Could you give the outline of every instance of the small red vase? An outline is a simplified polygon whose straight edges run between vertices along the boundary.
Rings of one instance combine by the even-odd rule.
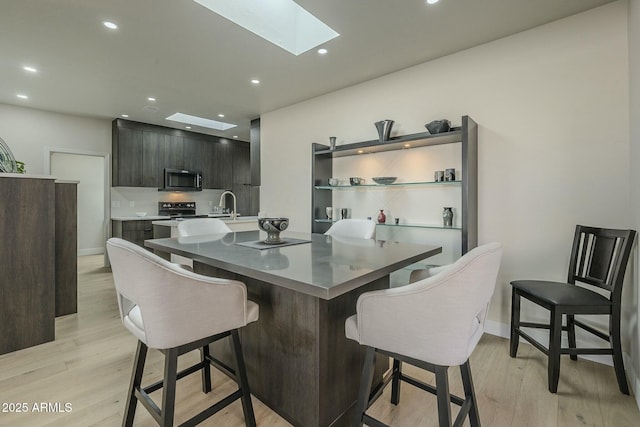
[[[385,223],[386,221],[386,217],[382,209],[381,209],[377,219],[378,221],[378,223]]]

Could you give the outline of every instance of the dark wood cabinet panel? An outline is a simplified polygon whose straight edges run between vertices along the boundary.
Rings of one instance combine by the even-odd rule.
[[[184,138],[180,136],[169,135],[166,139],[165,150],[165,168],[180,169],[185,169],[184,150]]]
[[[134,220],[128,221],[112,220],[112,233],[113,237],[118,237],[136,244],[144,248],[144,240],[153,239],[153,229],[152,220]]]
[[[147,187],[154,187],[161,188],[164,184],[164,174],[167,136],[162,134],[148,131],[143,131],[142,140],[142,154],[143,158],[142,165],[142,186]]]
[[[233,183],[233,161],[232,144],[228,142],[213,143],[213,154],[215,161],[215,166],[212,171],[214,178],[214,188],[226,190],[231,190]]]
[[[55,183],[55,317],[77,312],[77,286],[78,282],[77,271],[77,183]]]
[[[232,190],[237,198],[237,204],[238,212],[244,216],[251,215],[257,215],[259,207],[259,187],[251,185],[251,169],[250,148],[249,144],[235,144],[232,150],[232,162],[233,166],[232,177]]]
[[[142,171],[143,165],[143,132],[140,130],[125,128],[115,128],[114,145],[118,148],[113,150],[113,166],[112,175],[115,186],[132,186],[136,187],[143,186],[143,175]]]
[[[200,140],[191,138],[184,137],[183,142],[184,168],[188,170],[199,171],[203,172],[203,146],[208,142]]]
[[[0,181],[0,192],[4,206],[11,206],[11,209],[0,209],[0,231],[2,235],[0,242],[0,263],[2,274],[0,278],[0,355],[54,340],[55,296],[55,198],[54,180],[49,179],[16,178],[2,177]]]

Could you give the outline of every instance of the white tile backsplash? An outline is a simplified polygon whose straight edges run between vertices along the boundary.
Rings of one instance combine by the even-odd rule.
[[[204,190],[200,192],[162,192],[152,188],[128,187],[111,187],[111,217],[119,217],[134,216],[136,212],[145,212],[149,215],[158,215],[158,202],[167,201],[175,202],[186,201],[196,201],[196,214],[200,215],[211,213],[213,209],[213,206],[217,205],[223,190]]]

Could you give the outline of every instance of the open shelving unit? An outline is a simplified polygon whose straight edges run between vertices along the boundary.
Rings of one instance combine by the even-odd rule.
[[[477,246],[477,204],[478,200],[477,179],[477,159],[478,149],[477,124],[468,116],[462,116],[462,126],[454,128],[449,132],[437,134],[421,133],[394,137],[387,141],[372,140],[341,145],[332,150],[327,145],[314,143],[312,149],[312,210],[311,215],[312,233],[325,233],[334,221],[326,219],[325,208],[333,205],[332,200],[334,191],[372,191],[408,188],[423,186],[427,189],[436,186],[461,186],[461,225],[457,227],[445,227],[440,224],[403,223],[397,224],[392,223],[378,224],[379,227],[407,227],[441,229],[450,229],[461,233],[461,254]],[[328,186],[328,181],[333,175],[333,159],[366,154],[434,146],[445,144],[461,144],[461,179],[457,181],[432,182],[434,181],[404,182],[389,184],[373,184]]]

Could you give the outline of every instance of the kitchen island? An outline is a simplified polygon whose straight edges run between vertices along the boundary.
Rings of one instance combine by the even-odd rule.
[[[443,250],[437,246],[376,240],[347,239],[317,234],[282,232],[283,240],[298,239],[297,244],[260,250],[249,246],[264,239],[267,233],[252,231],[203,236],[193,239],[169,238],[148,240],[144,243],[149,248],[193,259],[194,271],[207,275],[239,280],[246,284],[249,299],[260,305],[260,319],[241,330],[241,338],[252,393],[293,425],[301,427],[321,427],[349,425],[356,400],[364,353],[361,346],[345,337],[344,320],[354,313],[358,296],[365,292],[389,287],[389,273],[439,253]],[[213,345],[213,353],[227,363],[231,363],[228,345]],[[388,359],[379,356],[374,381],[379,382],[388,367]]]

